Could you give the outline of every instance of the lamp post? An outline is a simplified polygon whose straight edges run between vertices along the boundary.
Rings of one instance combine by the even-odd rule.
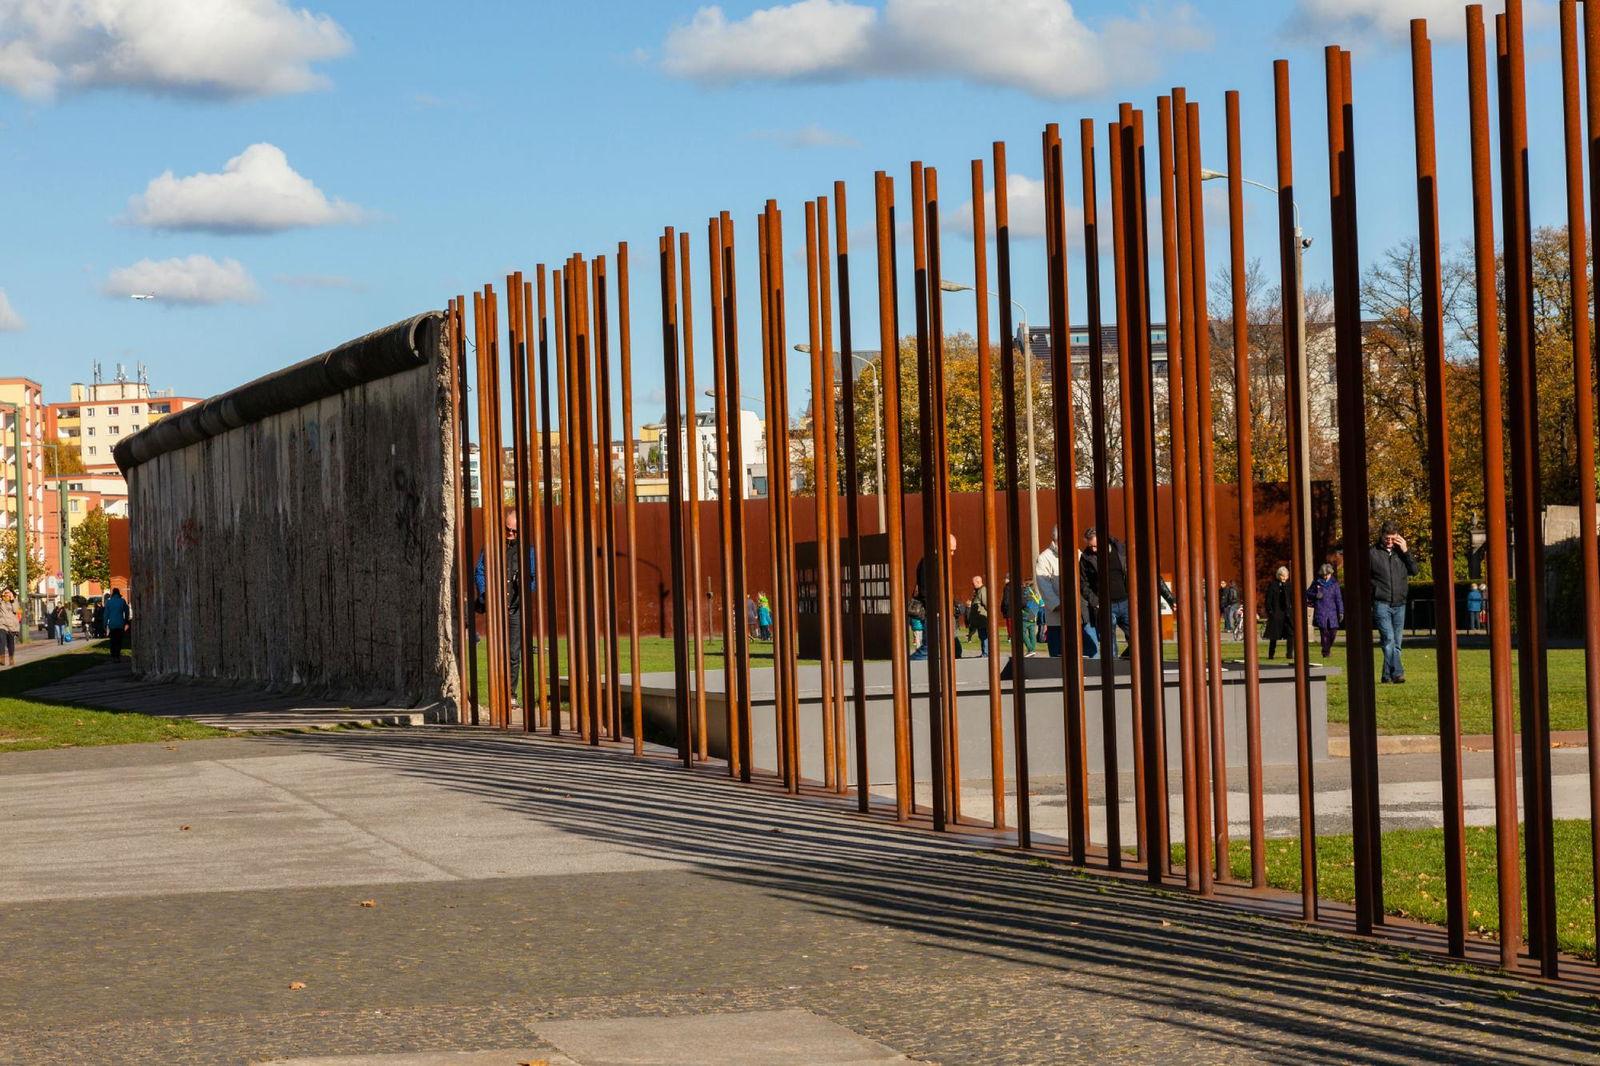
[[[1310,425],[1309,382],[1309,369],[1306,354],[1306,324],[1304,284],[1303,251],[1312,244],[1312,239],[1305,236],[1301,227],[1297,201],[1292,203],[1295,221],[1294,244],[1296,263],[1296,290],[1292,297],[1299,309],[1297,337],[1297,364],[1299,368],[1300,425],[1308,431]],[[1312,553],[1311,490],[1309,448],[1302,448],[1300,476],[1306,491],[1301,502],[1304,557],[1314,569],[1314,557]],[[1229,173],[1208,168],[1201,168],[1201,181],[1228,179]],[[1241,183],[1266,191],[1276,197],[1279,190],[1264,183],[1241,177]]]
[[[23,446],[24,436],[21,405],[14,403],[0,403],[0,407],[8,408],[11,412],[15,438],[14,465],[15,523],[19,595],[19,600],[23,617],[18,636],[19,641],[25,643],[28,638],[28,607],[30,602],[27,566],[27,520]]]
[[[1037,497],[1038,493],[1035,443],[1033,389],[1033,363],[1026,309],[1013,298],[1010,303],[1019,313],[1021,344],[1024,365],[1025,417],[1025,431],[1028,479],[1028,496],[1031,558],[1036,561],[1040,554]],[[940,290],[949,293],[973,291],[973,286],[947,279],[941,279]],[[998,301],[998,292],[989,292],[990,297]]]
[[[886,506],[884,492],[883,453],[883,412],[880,363],[867,359],[860,353],[852,352],[852,360],[872,370],[875,399],[874,406],[875,412],[873,422],[875,445],[875,484],[878,514],[878,528],[880,532],[886,530]],[[810,344],[801,343],[793,346],[795,351],[805,354],[811,354]],[[830,356],[838,356],[838,352],[830,352]]]

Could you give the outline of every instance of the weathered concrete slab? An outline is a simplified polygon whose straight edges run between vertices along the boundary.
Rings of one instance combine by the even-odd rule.
[[[129,765],[29,774],[3,772],[32,753],[8,754],[0,781],[0,902],[524,876],[650,870],[676,865],[634,849],[525,820],[486,794],[395,773],[379,759],[365,765],[310,752],[232,758],[241,741],[219,740],[190,743],[213,746],[217,757],[145,766]],[[463,781],[472,774],[468,747],[455,764]]]
[[[886,1066],[911,1060],[832,1021],[805,1010],[780,1010],[665,1017],[632,1017],[544,1023],[536,1028],[539,1035],[571,1056],[582,1066],[839,1066]]]
[[[540,1066],[586,1066],[557,1053],[526,1048],[505,1048],[482,1051],[423,1051],[412,1053],[318,1057],[260,1060],[251,1066],[509,1066],[513,1064],[536,1063]]]

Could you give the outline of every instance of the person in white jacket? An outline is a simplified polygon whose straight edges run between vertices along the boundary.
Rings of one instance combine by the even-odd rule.
[[[1059,528],[1053,528],[1049,546],[1041,552],[1036,562],[1035,587],[1043,603],[1047,646],[1051,657],[1060,658],[1063,640],[1059,537]]]

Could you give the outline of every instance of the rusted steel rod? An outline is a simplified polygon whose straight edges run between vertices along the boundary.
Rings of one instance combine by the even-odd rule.
[[[573,715],[581,738],[587,742],[590,737],[584,646],[586,635],[584,608],[580,593],[586,586],[584,575],[584,554],[581,538],[581,502],[583,494],[580,461],[582,439],[577,417],[578,405],[576,267],[573,257],[568,256],[563,274],[565,341],[563,365],[565,389],[564,402],[565,421],[561,444],[567,460],[563,480],[563,500],[567,529],[568,561],[568,683]]]
[[[1585,687],[1588,735],[1588,763],[1591,812],[1600,811],[1600,539],[1595,476],[1595,410],[1591,320],[1586,313],[1571,316],[1574,374],[1580,537],[1585,602]],[[1583,209],[1583,132],[1578,110],[1577,59],[1575,42],[1569,65],[1564,47],[1564,70],[1570,65],[1572,88],[1567,94],[1568,246],[1573,308],[1587,308],[1590,302],[1586,221]],[[1600,5],[1585,2],[1583,26],[1590,169],[1590,209],[1596,221],[1600,217],[1600,133]],[[1600,818],[1591,817],[1591,881],[1594,915],[1600,919]],[[1563,6],[1563,15],[1571,5],[1569,0]]]
[[[597,602],[599,554],[597,548],[598,519],[596,515],[593,380],[593,324],[589,268],[582,256],[573,256],[572,276],[577,342],[575,349],[578,441],[576,448],[581,486],[579,544],[582,549],[581,637],[589,728],[589,744],[598,745],[603,735],[605,697],[599,645],[603,635],[599,620],[601,605]]]
[[[1120,864],[1120,819],[1113,812],[1118,796],[1118,729],[1116,657],[1112,652],[1114,629],[1110,585],[1112,553],[1106,411],[1106,394],[1099,267],[1099,226],[1096,191],[1096,170],[1093,121],[1085,118],[1080,126],[1086,307],[1089,353],[1089,402],[1091,459],[1095,525],[1098,533],[1095,625],[1101,640],[1100,668],[1103,763],[1106,781],[1108,855],[1114,868]],[[1144,804],[1142,773],[1143,738],[1135,727],[1135,766],[1139,779],[1135,784],[1137,833],[1139,857],[1144,858]],[[1119,389],[1126,389],[1126,378],[1119,378]],[[1121,432],[1126,436],[1129,425],[1124,421]],[[1116,840],[1111,826],[1117,826]]]
[[[827,196],[817,197],[817,215],[821,332],[823,359],[823,393],[827,401],[822,408],[823,457],[826,476],[818,483],[827,490],[820,495],[818,502],[826,508],[825,535],[818,555],[826,561],[825,586],[831,621],[829,628],[830,640],[825,646],[823,669],[832,673],[832,709],[833,744],[836,754],[835,793],[842,795],[849,791],[849,744],[844,703],[844,626],[841,575],[837,409],[834,401],[836,385],[834,359],[832,268],[829,261],[830,231]]]
[[[799,792],[802,779],[798,709],[799,704],[797,616],[797,577],[794,560],[791,451],[787,373],[786,289],[784,279],[782,216],[775,200],[768,200],[766,210],[768,299],[771,335],[773,405],[769,419],[769,440],[772,432],[770,418],[776,416],[779,446],[775,451],[769,447],[769,492],[775,489],[774,502],[777,510],[779,539],[774,560],[780,575],[780,598],[775,603],[775,617],[783,620],[775,635],[774,653],[786,675],[782,712],[786,746],[785,783],[790,792]],[[775,481],[770,475],[770,465],[775,458],[780,476]]]
[[[485,286],[480,299],[475,300],[479,379],[480,473],[484,501],[486,601],[489,634],[489,692],[490,726],[505,729],[509,719],[508,636],[504,540],[502,531],[504,523],[502,440],[500,412],[498,323],[496,297],[492,286]]]
[[[679,369],[676,247],[674,230],[668,226],[660,240],[664,388],[666,392],[665,444],[669,487],[668,525],[672,557],[675,699],[678,757],[686,767],[692,767],[694,759],[692,743],[689,686],[689,649],[684,637],[687,629],[685,537],[682,507],[684,484],[682,441],[677,429],[682,423],[678,392],[681,379]]]
[[[1310,561],[1305,557],[1306,531],[1304,526],[1309,488],[1303,477],[1308,432],[1301,416],[1306,364],[1301,344],[1303,307],[1298,299],[1285,299],[1282,320],[1290,526],[1290,566],[1292,587],[1305,588]],[[1317,881],[1310,685],[1307,655],[1295,656],[1294,676],[1297,794],[1300,829],[1300,858],[1302,918],[1308,922],[1317,918]],[[1274,80],[1280,271],[1280,291],[1284,294],[1301,292],[1299,232],[1296,221],[1288,63],[1281,60],[1274,62]],[[1307,649],[1305,613],[1294,611],[1292,637],[1296,650]],[[1254,611],[1254,601],[1247,604],[1246,611]],[[1255,641],[1253,626],[1249,640]]]
[[[1131,472],[1136,468],[1132,428],[1135,424],[1129,357],[1130,329],[1126,322],[1127,296],[1124,290],[1126,265],[1125,235],[1116,218],[1122,214],[1121,199],[1122,147],[1120,134],[1112,133],[1108,141],[1108,161],[1111,165],[1112,216],[1113,301],[1117,346],[1118,415],[1121,432],[1120,454],[1123,482],[1121,514],[1129,575],[1137,571],[1135,525],[1135,484]],[[1142,849],[1147,841],[1146,811],[1147,803],[1144,764],[1147,757],[1144,740],[1145,727],[1144,670],[1143,657],[1149,652],[1140,638],[1143,612],[1156,610],[1157,638],[1155,645],[1158,663],[1162,647],[1159,637],[1159,601],[1152,607],[1130,593],[1128,602],[1129,656],[1129,689],[1132,723],[1135,732],[1136,816],[1141,825],[1136,835]],[[1097,246],[1095,256],[1086,256],[1086,270],[1093,269],[1098,275]],[[1142,128],[1132,133],[1136,144],[1143,145]],[[1103,321],[1100,326],[1101,362],[1104,358]],[[1159,815],[1165,825],[1166,803],[1160,805]],[[1094,327],[1091,323],[1090,340],[1094,345]],[[1155,556],[1159,574],[1159,550]]]
[[[786,445],[775,435],[774,416],[780,407],[777,395],[773,332],[772,286],[770,281],[769,214],[764,211],[758,218],[758,269],[760,289],[760,316],[762,339],[762,367],[764,427],[768,478],[767,520],[771,565],[771,649],[773,658],[775,769],[787,786],[789,775],[789,739],[786,710],[787,665],[780,652],[781,604],[783,569],[781,558],[781,509],[778,490],[782,478],[781,453]],[[785,421],[781,416],[777,418],[777,429],[783,430]]]
[[[696,758],[701,761],[708,759],[707,714],[705,687],[705,661],[704,648],[706,607],[701,593],[705,586],[702,567],[700,504],[703,483],[700,468],[701,449],[698,428],[698,404],[695,381],[690,242],[689,233],[679,232],[679,265],[682,295],[681,324],[684,377],[685,433],[689,554],[687,571],[692,593],[688,600],[694,662],[694,710]]]
[[[1222,879],[1230,878],[1227,768],[1220,633],[1219,585],[1214,447],[1213,386],[1208,301],[1209,286],[1205,252],[1205,226],[1201,174],[1200,124],[1198,103],[1190,102],[1187,132],[1190,139],[1189,168],[1192,250],[1192,267],[1194,274],[1195,356],[1193,390],[1197,400],[1195,415],[1200,449],[1200,506],[1205,600],[1197,605],[1204,613],[1204,627],[1209,724],[1208,745],[1213,808],[1215,877]]]
[[[1254,499],[1249,310],[1243,220],[1244,215],[1239,94],[1230,90],[1225,96],[1227,135],[1228,191],[1230,237],[1230,277],[1235,388],[1234,401],[1237,471],[1237,500],[1240,537],[1240,590],[1250,634],[1244,641],[1247,777],[1252,888],[1265,888],[1266,878],[1259,658],[1259,642],[1255,639],[1254,612],[1257,592]]]
[[[539,447],[542,461],[543,493],[541,512],[542,540],[539,560],[540,571],[543,653],[542,667],[546,676],[543,713],[553,736],[559,736],[562,732],[557,601],[555,520],[554,515],[556,499],[555,479],[556,475],[552,452],[551,396],[548,306],[546,288],[546,265],[538,263],[535,272],[537,294],[539,378]]]
[[[891,625],[893,725],[895,769],[896,820],[909,821],[914,809],[911,723],[909,699],[910,686],[905,557],[904,552],[899,355],[893,179],[880,170],[875,175],[875,192],[880,353],[879,374],[883,398],[885,483],[880,490],[885,493]]]
[[[1158,101],[1158,131],[1160,136],[1163,267],[1168,333],[1168,407],[1174,540],[1174,577],[1178,600],[1175,622],[1176,652],[1179,695],[1179,733],[1185,849],[1185,884],[1192,890],[1200,890],[1204,858],[1205,836],[1200,821],[1202,788],[1197,765],[1197,687],[1194,683],[1194,639],[1196,598],[1192,591],[1189,506],[1191,471],[1186,412],[1187,361],[1184,357],[1184,320],[1178,230],[1177,156],[1187,139],[1179,133],[1186,114],[1175,93]]]
[[[988,614],[984,622],[986,628],[990,740],[991,822],[997,830],[1006,825],[1003,726],[1003,695],[996,618],[1001,612],[996,512],[996,480],[993,411],[993,364],[988,312],[989,288],[984,168],[981,160],[971,161],[972,212],[974,252],[974,293],[977,331],[982,489],[984,581]],[[1020,614],[1011,612],[1013,640],[1021,638]],[[1020,532],[1013,528],[1012,539],[1017,539]],[[1020,573],[1012,581],[1020,582]]]
[[[824,409],[831,406],[831,395],[824,391],[823,366],[833,358],[822,340],[819,283],[819,254],[817,202],[807,201],[804,208],[807,280],[808,344],[811,366],[811,421],[813,454],[814,518],[813,528],[816,548],[816,563],[813,575],[820,644],[820,704],[824,786],[831,791],[836,787],[840,761],[835,746],[834,674],[831,666],[833,613],[829,601],[828,565],[825,557],[829,549],[825,496],[827,474]]]
[[[600,430],[598,453],[601,465],[600,500],[606,627],[608,694],[606,708],[607,728],[612,741],[620,741],[623,737],[620,654],[618,645],[620,600],[618,594],[617,555],[615,509],[615,474],[611,453],[613,436],[610,337],[607,291],[607,265],[604,255],[594,260],[593,275],[595,299],[599,426]]]
[[[952,619],[941,610],[949,580],[945,577],[946,542],[940,542],[939,499],[936,412],[937,397],[933,388],[932,344],[930,334],[930,302],[937,299],[937,279],[930,280],[927,252],[928,202],[923,164],[913,161],[911,171],[918,395],[918,418],[920,434],[919,465],[923,527],[923,555],[918,567],[917,594],[921,599],[925,616],[924,644],[927,666],[928,742],[932,789],[932,818],[935,831],[944,831],[948,817],[946,771],[947,733],[945,721],[943,659],[951,653],[949,628]]]
[[[739,644],[736,638],[734,612],[743,613],[743,596],[735,598],[733,571],[736,561],[732,553],[732,496],[740,492],[743,480],[730,464],[730,425],[734,434],[741,432],[736,403],[731,415],[727,405],[726,326],[722,266],[723,246],[720,218],[708,219],[707,243],[713,360],[713,404],[717,479],[716,490],[718,509],[718,553],[722,604],[724,728],[730,777],[740,773],[740,724],[738,719],[739,679],[735,664]]]
[[[511,638],[517,642],[522,685],[520,705],[515,685],[511,692],[513,709],[520,709],[523,730],[530,731],[536,726],[536,700],[529,697],[533,689],[535,636],[531,618],[533,598],[534,575],[530,566],[528,547],[531,539],[535,487],[530,475],[530,408],[527,371],[529,343],[526,319],[527,304],[521,272],[517,272],[507,277],[510,348],[509,352],[511,396],[514,502],[520,558],[517,562],[516,631]]]
[[[843,439],[846,504],[846,545],[844,558],[848,560],[848,606],[846,622],[851,640],[852,694],[857,806],[863,814],[870,810],[870,784],[868,754],[864,634],[865,594],[859,516],[860,485],[856,428],[854,359],[851,315],[847,209],[844,181],[835,181],[834,188],[840,366],[842,394]],[[880,484],[877,489],[881,495],[885,489]]]
[[[1226,826],[1215,818],[1216,754],[1214,750],[1215,707],[1212,701],[1214,675],[1209,671],[1209,645],[1214,626],[1209,601],[1212,561],[1206,500],[1208,476],[1203,454],[1209,435],[1209,330],[1205,309],[1208,287],[1204,263],[1203,209],[1198,178],[1198,104],[1185,101],[1182,130],[1187,143],[1179,147],[1180,171],[1176,176],[1180,213],[1180,264],[1185,272],[1184,351],[1187,391],[1184,414],[1189,462],[1188,499],[1190,565],[1193,629],[1192,640],[1198,819],[1204,835],[1206,866],[1201,872],[1201,893],[1208,893],[1217,877],[1220,839],[1225,839]]]
[[[459,294],[451,304],[452,398],[458,462],[457,525],[458,572],[457,576],[458,646],[461,692],[458,715],[461,720],[474,725],[480,724],[480,710],[477,692],[478,676],[476,655],[475,578],[476,555],[471,519],[471,443],[465,297]]]
[[[539,322],[539,338],[543,338],[543,322],[535,316],[534,282],[524,281],[522,286],[524,339],[523,352],[524,374],[528,395],[526,411],[529,430],[526,472],[530,502],[528,522],[521,526],[522,536],[531,548],[529,568],[531,597],[524,605],[524,625],[528,628],[535,654],[524,661],[525,689],[533,690],[524,717],[524,729],[531,732],[549,725],[549,694],[539,658],[549,647],[544,628],[544,611],[540,596],[544,582],[541,575],[546,557],[543,541],[541,502],[540,423],[538,419],[537,370],[537,351],[533,323]]]
[[[1465,832],[1456,636],[1457,628],[1454,577],[1454,553],[1442,286],[1438,213],[1438,176],[1434,137],[1432,52],[1425,19],[1410,21],[1414,106],[1422,317],[1429,454],[1428,465],[1437,662],[1448,952],[1455,957],[1464,957],[1467,910]]]
[[[728,491],[731,532],[729,563],[735,612],[734,664],[736,697],[729,697],[735,729],[729,731],[730,772],[747,782],[751,780],[749,641],[750,637],[746,604],[744,471],[742,400],[738,345],[734,226],[730,214],[723,211],[718,218],[718,254],[720,259],[722,326],[725,349],[725,396],[728,420],[734,427],[729,437]]]
[[[1543,498],[1538,429],[1538,383],[1532,295],[1532,250],[1522,11],[1521,0],[1507,0],[1505,15],[1497,17],[1497,42],[1500,55],[1502,215],[1506,228],[1504,262],[1511,442],[1512,502],[1515,531],[1519,706],[1522,734],[1528,949],[1539,961],[1541,975],[1551,979],[1558,974],[1549,730],[1549,711],[1542,530]]]
[[[564,625],[567,636],[567,701],[572,720],[572,727],[582,739],[587,739],[587,720],[580,710],[582,700],[578,684],[577,639],[577,603],[572,591],[577,585],[578,561],[574,537],[575,509],[572,496],[574,488],[572,402],[569,384],[572,343],[570,324],[571,285],[569,259],[561,269],[553,272],[554,316],[554,332],[557,344],[557,376],[561,473],[562,543],[562,575],[565,587]]]
[[[1052,370],[1052,403],[1055,443],[1061,634],[1062,703],[1066,757],[1068,844],[1073,863],[1085,862],[1088,840],[1087,774],[1082,676],[1083,668],[1080,582],[1077,555],[1079,538],[1076,515],[1076,466],[1070,342],[1070,304],[1068,296],[1064,178],[1059,126],[1048,124],[1043,135],[1047,262]],[[1107,860],[1115,869],[1120,863],[1115,776],[1108,776],[1106,814],[1108,834]]]
[[[1344,539],[1345,586],[1353,591],[1346,601],[1350,719],[1356,922],[1357,932],[1368,933],[1381,921],[1381,840],[1376,832],[1375,727],[1376,710],[1371,645],[1374,611],[1366,592],[1371,586],[1365,389],[1359,302],[1359,272],[1354,195],[1353,118],[1350,89],[1345,79],[1344,51],[1332,45],[1326,51],[1328,143],[1339,430],[1340,508]]]
[[[1015,823],[1018,845],[1023,848],[1032,847],[1027,742],[1026,657],[1018,652],[1018,638],[1022,630],[1023,612],[1027,606],[1022,589],[1026,582],[1023,553],[1024,535],[1018,423],[1017,364],[1011,296],[1010,227],[1007,188],[1008,178],[1004,141],[993,142],[996,278],[1001,347],[1001,415],[1006,487],[1008,565],[1011,575],[1009,612],[1013,628],[1012,656],[1013,772],[1016,795]]]
[[[1480,363],[1480,408],[1482,432],[1489,628],[1500,965],[1509,971],[1517,966],[1522,946],[1522,891],[1516,786],[1510,573],[1510,537],[1507,498],[1497,265],[1494,223],[1485,31],[1481,4],[1466,8],[1468,86],[1476,301]]]
[[[633,751],[636,756],[643,754],[643,699],[641,682],[639,609],[640,603],[637,570],[637,535],[634,419],[632,395],[631,328],[628,246],[625,242],[619,242],[616,255],[617,271],[618,326],[625,462],[624,490],[625,544],[627,571],[630,659],[630,721]]]
[[[945,634],[939,647],[942,680],[940,705],[944,729],[944,770],[947,822],[955,823],[961,820],[959,723],[955,666],[956,645],[959,640],[954,611],[954,542],[949,519],[949,469],[941,240],[937,170],[931,166],[924,169],[925,238],[927,259],[929,358],[931,376],[927,393],[931,396],[930,423],[934,435],[924,448],[933,458],[936,541],[939,547],[940,577],[937,583],[938,611]]]
[[[1147,881],[1161,883],[1168,867],[1164,670],[1160,620],[1160,567],[1155,536],[1158,523],[1156,446],[1151,328],[1150,262],[1143,115],[1129,108],[1126,121],[1113,124],[1110,131],[1114,263],[1120,248],[1117,307],[1126,336],[1119,336],[1119,387],[1126,395],[1124,492],[1132,496],[1133,518],[1128,522],[1130,578],[1131,665],[1139,674],[1129,694],[1140,703],[1137,720],[1143,736]],[[1164,203],[1171,206],[1170,121],[1163,123],[1158,110],[1158,133],[1161,137],[1161,179]],[[1163,240],[1165,245],[1171,212],[1164,209]]]

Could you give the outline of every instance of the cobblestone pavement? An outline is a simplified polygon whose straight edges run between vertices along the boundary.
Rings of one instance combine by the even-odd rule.
[[[1175,892],[1087,876],[966,841],[943,840],[664,765],[542,740],[418,729],[208,741],[81,752],[14,753],[0,758],[0,783],[49,807],[54,790],[83,787],[85,774],[131,777],[158,771],[171,788],[220,760],[296,767],[295,785],[278,785],[284,817],[318,833],[327,819],[393,835],[336,789],[342,779],[364,775],[387,781],[398,815],[425,827],[447,796],[495,827],[481,846],[504,852],[506,819],[525,825],[540,847],[508,861],[513,876],[482,876],[455,808],[450,842],[414,837],[403,846],[439,871],[429,879],[317,884],[276,831],[264,847],[295,873],[270,888],[144,891],[135,871],[117,896],[78,890],[102,847],[84,817],[60,816],[61,853],[21,874],[35,895],[0,905],[0,1062],[244,1062],[306,1056],[544,1047],[536,1029],[551,1020],[805,1008],[914,1059],[943,1063],[1128,1062],[1600,1062],[1600,1002],[1593,995],[1424,962],[1392,949],[1218,907]],[[226,815],[228,799],[188,789],[195,832]],[[0,817],[0,855],[23,835],[15,796]],[[636,859],[588,869],[563,855],[597,851]],[[148,837],[179,832],[166,809]],[[248,842],[250,821],[225,823]]]

